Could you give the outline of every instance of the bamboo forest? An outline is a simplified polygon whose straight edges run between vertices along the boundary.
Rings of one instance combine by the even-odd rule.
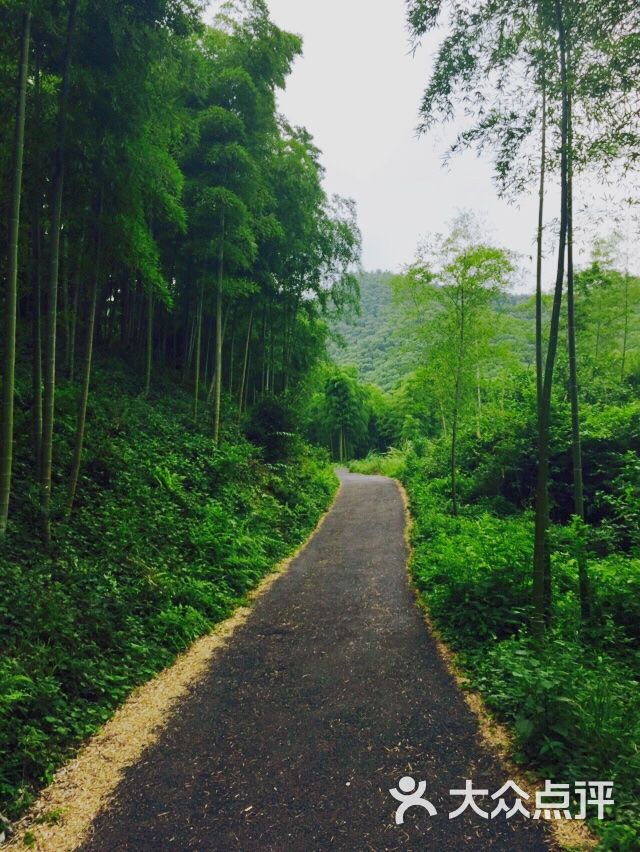
[[[633,0],[229,0],[0,0],[0,848],[51,850],[275,850],[640,850],[640,6]]]

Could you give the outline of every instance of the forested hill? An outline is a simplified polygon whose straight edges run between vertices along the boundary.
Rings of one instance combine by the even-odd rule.
[[[334,337],[330,347],[331,358],[340,366],[357,366],[359,380],[364,383],[373,383],[385,391],[392,390],[413,370],[419,366],[414,343],[407,339],[407,329],[412,323],[394,298],[393,289],[394,274],[389,271],[363,272],[360,278],[361,307],[359,316],[338,319],[333,326]],[[533,322],[535,307],[532,296],[525,294],[501,294],[496,300],[496,315],[499,321],[494,325],[493,346],[507,352],[527,367],[534,363],[534,349]]]
[[[333,330],[337,336],[331,346],[331,356],[340,365],[356,365],[361,381],[375,384],[385,390],[392,389],[409,370],[411,359],[402,347],[400,338],[395,332],[401,316],[393,303],[391,284],[393,273],[378,270],[374,272],[364,272],[360,278],[361,304],[360,315],[349,320],[343,319],[335,323]]]

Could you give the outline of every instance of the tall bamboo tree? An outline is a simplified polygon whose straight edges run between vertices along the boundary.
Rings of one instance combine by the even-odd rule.
[[[2,401],[0,427],[0,540],[5,536],[8,518],[11,483],[13,447],[14,395],[15,361],[16,357],[16,321],[18,278],[18,248],[20,229],[20,214],[22,195],[22,179],[25,127],[26,97],[32,12],[30,1],[25,6],[22,30],[20,56],[18,67],[17,98],[14,137],[13,164],[13,187],[11,203],[9,249],[9,264],[5,305],[4,365],[2,387]]]

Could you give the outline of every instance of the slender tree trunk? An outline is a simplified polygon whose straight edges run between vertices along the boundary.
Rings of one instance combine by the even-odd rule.
[[[211,331],[206,334],[206,347],[204,361],[204,374],[203,381],[205,389],[209,387],[209,377],[211,374],[211,344],[213,335]]]
[[[284,391],[286,392],[289,387],[292,356],[294,348],[294,340],[298,313],[300,305],[300,297],[297,293],[296,297],[288,340],[287,346],[285,367],[284,384]]]
[[[561,160],[561,209],[557,271],[542,392],[541,408],[539,413],[538,456],[538,466],[536,490],[533,573],[533,605],[532,634],[538,641],[542,641],[548,619],[550,602],[545,592],[546,567],[548,548],[549,506],[548,493],[549,467],[549,439],[552,384],[557,348],[565,264],[567,229],[567,184],[568,96],[566,58],[566,43],[561,0],[554,0],[558,30],[562,85]]]
[[[32,389],[33,393],[32,412],[32,425],[35,468],[39,475],[40,469],[42,430],[42,343],[41,318],[42,266],[42,246],[40,216],[40,205],[38,201],[35,206],[34,217],[34,234],[33,238],[35,258],[35,273],[33,283],[32,352]]]
[[[476,436],[479,441],[482,436],[481,426],[482,410],[481,376],[480,366],[478,365],[476,369]]]
[[[457,467],[457,441],[459,413],[464,355],[465,341],[465,300],[463,291],[461,295],[459,343],[459,348],[457,361],[452,422],[452,429],[451,452],[450,462],[451,466],[451,483],[452,513],[455,518],[458,514],[457,479],[456,465]]]
[[[101,226],[102,208],[103,201],[101,195],[99,209],[96,238],[96,246],[95,263],[89,298],[82,383],[78,399],[78,409],[76,430],[73,455],[69,483],[66,510],[67,518],[70,516],[74,503],[80,469],[85,431],[86,417],[90,385],[96,311],[101,265],[102,230]]]
[[[4,538],[7,528],[11,484],[13,453],[16,338],[18,272],[18,254],[25,126],[26,88],[28,72],[31,25],[31,2],[26,7],[23,23],[17,93],[17,104],[14,135],[13,168],[13,189],[11,203],[9,245],[9,265],[5,306],[5,330],[4,363],[2,390],[2,410],[0,428],[0,540]]]
[[[194,389],[194,406],[193,410],[194,420],[196,420],[198,415],[198,408],[200,388],[201,345],[202,335],[202,321],[204,290],[204,282],[202,281],[200,286],[200,290],[198,306],[196,342]]]
[[[263,304],[262,329],[262,342],[261,375],[261,394],[264,395],[267,388],[266,368],[267,358],[267,305],[265,300]]]
[[[218,274],[216,300],[216,327],[215,372],[213,433],[214,446],[218,446],[220,439],[221,383],[222,379],[222,335],[223,331],[222,324],[223,296],[222,291],[224,271],[224,250],[225,228],[225,216],[222,212],[221,234],[218,263]]]
[[[624,322],[622,348],[621,367],[621,382],[624,382],[626,365],[626,359],[628,344],[629,318],[629,275],[628,268],[625,272],[625,291],[624,314]]]
[[[149,286],[147,297],[147,311],[146,334],[146,365],[145,378],[144,397],[148,397],[150,391],[153,360],[153,329],[154,307],[154,295],[151,286]]]
[[[75,378],[76,340],[77,332],[77,324],[80,290],[80,281],[76,279],[74,283],[74,288],[72,306],[72,311],[70,327],[70,342],[69,349],[68,372],[70,384],[74,384]]]
[[[81,286],[80,281],[81,279],[86,237],[85,233],[86,223],[83,228],[75,271],[73,286],[73,298],[70,329],[70,339],[68,361],[68,373],[70,382],[73,383],[75,378],[76,338],[77,330],[77,323],[79,299]]]
[[[62,293],[62,326],[64,333],[64,364],[67,369],[67,375],[69,375],[70,353],[70,315],[69,292],[69,238],[67,228],[63,226],[62,241],[62,271],[61,275]]]
[[[241,406],[243,411],[247,408],[248,404],[250,380],[252,360],[252,349],[250,345],[247,361],[247,368],[244,394],[244,398],[241,402]],[[256,390],[254,381],[253,392],[253,398],[255,403]]]
[[[234,320],[231,338],[229,357],[229,372],[228,391],[230,396],[233,396],[234,384],[233,380],[234,376],[235,341],[235,318]]]
[[[443,434],[446,438],[447,432],[447,426],[444,408],[442,401],[440,399],[439,404]]]
[[[572,98],[570,92],[568,96],[567,169],[567,329],[569,376],[569,390],[571,409],[572,450],[574,503],[574,512],[583,525],[585,520],[582,455],[578,390],[574,285],[573,244],[573,145],[572,122]],[[583,537],[584,529],[580,527],[577,557],[579,580],[579,589],[582,619],[586,624],[590,619],[590,600],[586,551]],[[567,58],[570,72],[570,53],[567,49]]]
[[[43,259],[41,215],[42,215],[42,198],[36,190],[33,212],[33,231],[32,236],[35,259],[35,277],[33,281],[32,348],[32,433],[35,468],[35,478],[39,481],[41,469],[42,419],[42,281]],[[35,124],[36,132],[40,128],[42,111],[41,106],[41,77],[39,53],[36,49],[35,60]],[[37,154],[35,166],[35,182],[40,187],[42,180],[42,170],[41,155]]]
[[[537,408],[539,416],[542,406],[543,384],[543,371],[544,367],[543,358],[542,299],[543,249],[544,225],[544,213],[546,169],[547,119],[547,103],[546,78],[543,78],[542,103],[541,152],[538,204],[537,247],[536,282],[536,291],[535,302],[536,306],[535,333]]]
[[[595,344],[594,361],[591,374],[593,379],[599,372],[598,368],[599,364],[599,354],[601,331],[601,321],[599,315],[596,327],[596,337]],[[600,304],[598,304],[598,312],[600,315]]]
[[[242,415],[247,379],[247,373],[251,338],[253,323],[253,305],[250,312],[247,334],[245,343],[243,363],[239,396],[239,415]]]
[[[542,68],[542,115],[541,138],[540,179],[539,184],[536,265],[536,321],[535,336],[536,382],[538,443],[539,447],[542,435],[541,413],[543,406],[544,365],[543,346],[543,312],[542,289],[543,253],[545,188],[546,182],[547,138],[547,96],[546,67]],[[544,608],[548,613],[551,602],[551,575],[550,556],[546,534],[542,558],[544,563],[542,580],[544,604]],[[547,486],[547,503],[548,501],[548,484]]]
[[[193,360],[193,353],[195,348],[197,317],[197,307],[195,312],[189,316],[189,329],[187,333],[183,375],[183,383],[187,383],[191,372]]]
[[[456,467],[457,463],[457,443],[458,421],[458,402],[455,401],[452,420],[452,435],[451,442],[450,465],[451,469],[450,473],[451,483],[452,513],[455,518],[458,514],[457,483]]]
[[[275,394],[275,338],[273,316],[273,300],[269,307],[269,348],[270,352],[269,357],[269,365],[268,369],[269,385],[268,389],[272,395]]]
[[[44,388],[43,411],[42,455],[40,490],[40,500],[42,531],[45,542],[49,544],[51,539],[50,517],[52,467],[52,454],[55,396],[56,338],[58,286],[61,222],[64,178],[67,107],[70,85],[71,55],[77,8],[77,0],[70,0],[68,15],[64,67],[60,90],[56,147],[53,184],[53,199],[51,223],[49,292],[48,291],[46,349],[44,363]]]

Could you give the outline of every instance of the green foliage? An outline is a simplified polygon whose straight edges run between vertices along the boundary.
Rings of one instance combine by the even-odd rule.
[[[69,525],[59,522],[53,554],[39,550],[30,533],[33,509],[27,497],[15,507],[19,527],[2,557],[0,574],[0,732],[0,810],[14,817],[26,806],[35,788],[46,782],[71,750],[105,721],[131,689],[171,662],[175,655],[233,611],[252,587],[311,530],[335,490],[336,482],[323,454],[297,441],[295,457],[289,463],[265,464],[261,453],[228,425],[225,442],[215,450],[201,426],[193,424],[189,400],[174,385],[152,403],[138,397],[136,378],[112,365],[97,372],[77,511]],[[61,425],[55,454],[69,457],[75,396],[62,390],[59,400]],[[30,476],[27,427],[16,456],[17,494],[27,494],[20,481]]]
[[[397,479],[401,477],[405,469],[405,451],[392,448],[383,454],[370,453],[363,459],[350,462],[349,469],[353,472],[363,474],[374,474],[381,475]]]
[[[640,734],[640,694],[636,675],[640,654],[640,595],[640,560],[619,554],[589,561],[594,613],[593,625],[585,634],[580,623],[575,535],[569,527],[553,529],[554,625],[542,650],[536,648],[529,637],[533,519],[527,514],[502,519],[471,505],[457,518],[450,517],[441,498],[446,482],[433,476],[433,458],[408,452],[403,480],[409,492],[413,522],[411,570],[416,586],[448,643],[457,650],[471,685],[481,692],[488,706],[512,727],[518,744],[517,760],[535,766],[546,777],[562,781],[605,778],[616,783],[616,806],[613,822],[596,826],[603,834],[603,848],[632,849],[628,844],[640,827],[638,806],[640,767],[636,745]]]
[[[253,443],[263,448],[266,461],[273,462],[290,459],[298,445],[294,412],[291,406],[285,399],[276,397],[267,397],[253,406],[249,415],[246,431],[247,438]]]
[[[368,445],[370,434],[369,430],[372,411],[371,401],[366,388],[358,382],[356,371],[352,368],[340,368],[333,366],[326,366],[316,374],[315,391],[305,405],[304,418],[306,422],[306,430],[311,440],[327,447],[334,459],[343,462],[357,455],[360,450]]]

